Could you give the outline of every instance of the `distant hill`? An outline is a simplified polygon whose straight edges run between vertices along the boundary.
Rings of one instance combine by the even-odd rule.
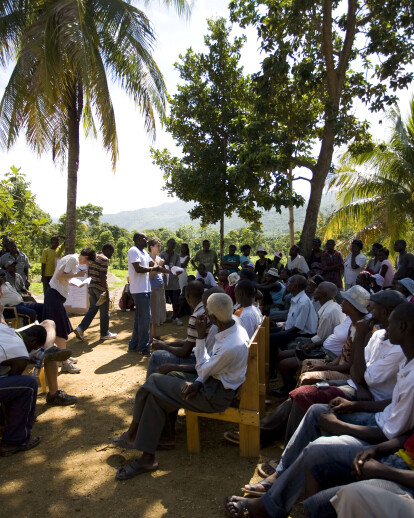
[[[154,207],[138,209],[133,211],[125,211],[114,214],[103,214],[101,218],[101,222],[105,222],[125,228],[129,230],[139,230],[164,227],[170,230],[176,230],[182,225],[191,224],[197,227],[200,225],[200,220],[191,220],[188,212],[191,208],[193,204],[180,201],[169,203],[165,203]],[[286,207],[280,215],[275,211],[265,212],[261,218],[264,234],[269,236],[274,235],[288,233],[288,225],[289,217],[288,210]],[[235,230],[248,225],[244,220],[236,216],[225,219],[225,232],[231,230]],[[305,218],[306,209],[306,205],[295,210],[295,229],[301,229]],[[333,209],[334,198],[332,194],[328,194],[323,196],[321,210],[325,211]]]

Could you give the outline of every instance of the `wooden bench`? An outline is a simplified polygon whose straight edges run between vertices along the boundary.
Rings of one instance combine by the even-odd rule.
[[[199,417],[224,421],[239,424],[240,456],[258,457],[260,449],[260,417],[264,417],[265,407],[265,398],[267,390],[267,380],[266,357],[268,362],[268,349],[269,323],[267,317],[255,332],[248,345],[249,349],[245,381],[239,389],[239,408],[229,407],[224,412],[212,413],[200,413],[186,410],[187,442],[188,451],[192,453],[200,453]]]

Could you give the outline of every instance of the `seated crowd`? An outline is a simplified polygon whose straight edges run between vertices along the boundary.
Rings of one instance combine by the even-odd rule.
[[[228,496],[223,504],[229,516],[288,517],[293,506],[305,491],[304,510],[308,517],[414,516],[414,390],[414,256],[406,251],[406,243],[400,239],[393,244],[397,257],[395,272],[386,247],[374,242],[368,262],[360,240],[352,240],[349,254],[344,259],[330,239],[322,251],[320,239],[314,239],[310,256],[305,259],[297,245],[292,246],[284,268],[282,252],[275,252],[273,260],[267,257],[266,247],[257,247],[257,262],[250,260],[251,246],[243,245],[240,256],[232,244],[220,261],[207,239],[191,259],[188,245],[183,244],[178,255],[174,238],[169,240],[163,253],[160,240],[136,232],[133,245],[128,252],[128,282],[120,301],[120,309],[135,311],[128,352],[149,358],[145,383],[137,390],[129,428],[111,440],[117,447],[141,451],[141,456],[116,471],[118,481],[157,470],[156,448],[174,446],[177,413],[180,408],[201,412],[221,412],[231,405],[245,379],[249,342],[266,314],[270,321],[268,381],[281,381],[280,387],[269,392],[279,404],[260,421],[260,441],[263,448],[284,440],[282,459],[257,466],[264,479],[256,484],[243,485],[244,496]],[[109,242],[97,253],[90,248],[63,257],[58,235],[53,237],[42,258],[42,278],[45,294],[43,305],[35,301],[28,290],[30,262],[14,243],[3,239],[0,276],[0,400],[5,426],[0,447],[0,456],[6,456],[38,446],[40,439],[31,435],[38,387],[36,376],[26,374],[30,365],[43,363],[49,387],[46,402],[51,405],[69,405],[77,401],[58,387],[58,361],[64,372],[75,373],[80,370],[65,343],[72,331],[80,341],[99,310],[101,341],[118,337],[109,331],[109,310],[108,265],[115,248]],[[90,307],[79,326],[73,330],[64,306],[73,277],[86,277],[86,269],[91,279],[88,290]],[[171,321],[180,327],[186,308],[189,314],[185,339],[173,342],[162,340],[158,333],[167,318],[166,303],[171,304]],[[19,333],[6,325],[8,310],[22,318],[25,326]],[[224,438],[238,444],[238,431],[227,431]],[[197,270],[196,277],[186,274],[189,264]]]

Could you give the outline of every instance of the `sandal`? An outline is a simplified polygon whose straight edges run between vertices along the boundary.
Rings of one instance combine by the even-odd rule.
[[[23,443],[10,450],[2,451],[0,451],[0,456],[3,457],[7,457],[22,451],[27,451],[37,446],[40,442],[40,437],[35,437],[29,439]]]
[[[142,465],[138,459],[135,459],[129,464],[118,469],[116,475],[116,480],[127,480],[136,476],[140,474],[152,472],[158,469],[158,465],[153,468],[147,468]]]
[[[233,444],[240,444],[240,440],[239,433],[238,431],[232,432],[233,431],[228,431],[224,433],[224,439]]]
[[[278,465],[277,461],[272,460],[267,462],[259,464],[258,463],[257,469],[259,474],[264,477],[268,477],[273,474],[274,474]]]
[[[258,496],[262,496],[274,485],[265,479],[255,484],[248,484],[244,487],[240,489],[246,494],[249,495]],[[260,486],[264,487],[262,491],[261,492],[258,488]],[[245,489],[248,485],[250,489]]]
[[[121,448],[128,449],[134,449],[134,445],[127,442],[125,438],[125,432],[120,435],[121,436],[114,437],[111,439],[111,443],[116,446]]]
[[[248,499],[235,496],[226,497],[223,504],[226,511],[230,516],[238,518],[247,518],[252,516],[248,510]]]

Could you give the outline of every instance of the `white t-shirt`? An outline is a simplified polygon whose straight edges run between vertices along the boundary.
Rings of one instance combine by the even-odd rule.
[[[251,305],[243,309],[243,310],[240,316],[241,325],[245,328],[250,340],[257,328],[263,320],[263,317],[259,309],[255,306]]]
[[[352,257],[351,253],[346,256],[344,263],[344,279],[345,285],[349,287],[355,285],[356,279],[360,272],[364,270],[366,263],[366,256],[361,253],[356,256],[355,261],[359,268],[353,269],[351,265]]]
[[[9,282],[5,282],[2,286],[2,295],[0,298],[0,302],[7,306],[15,306],[19,304],[23,303],[23,299],[21,295],[17,291]]]
[[[212,273],[210,272],[206,272],[207,274],[207,276],[203,278],[199,273],[200,272],[197,272],[196,277],[196,279],[200,279],[201,277],[205,283],[206,284],[211,286],[212,287],[216,287],[217,285],[217,284]]]
[[[308,273],[309,271],[309,267],[304,257],[298,254],[292,261],[292,257],[288,257],[287,262],[287,268],[290,270],[297,269],[302,273]]]
[[[29,355],[26,347],[23,341],[12,328],[10,328],[6,325],[0,323],[0,376],[7,376],[10,369],[10,366],[2,366],[4,361],[16,359],[29,359]]]
[[[340,324],[335,327],[332,334],[323,342],[323,347],[337,356],[341,355],[343,347],[347,339],[350,326],[352,322],[348,315],[345,320]]]
[[[141,251],[138,247],[134,246],[129,249],[128,254],[128,271],[130,283],[130,290],[131,294],[142,293],[147,293],[151,292],[151,286],[149,276],[149,272],[143,273],[137,273],[134,268],[133,263],[139,263],[140,266],[144,267],[149,268],[149,264],[152,259],[145,249]]]
[[[58,291],[66,300],[69,294],[69,280],[57,280],[56,277],[57,273],[63,270],[63,273],[67,274],[70,273],[74,275],[76,274],[79,263],[79,255],[75,253],[76,254],[69,254],[58,260],[56,268],[52,278],[50,282],[49,286],[57,291]]]

